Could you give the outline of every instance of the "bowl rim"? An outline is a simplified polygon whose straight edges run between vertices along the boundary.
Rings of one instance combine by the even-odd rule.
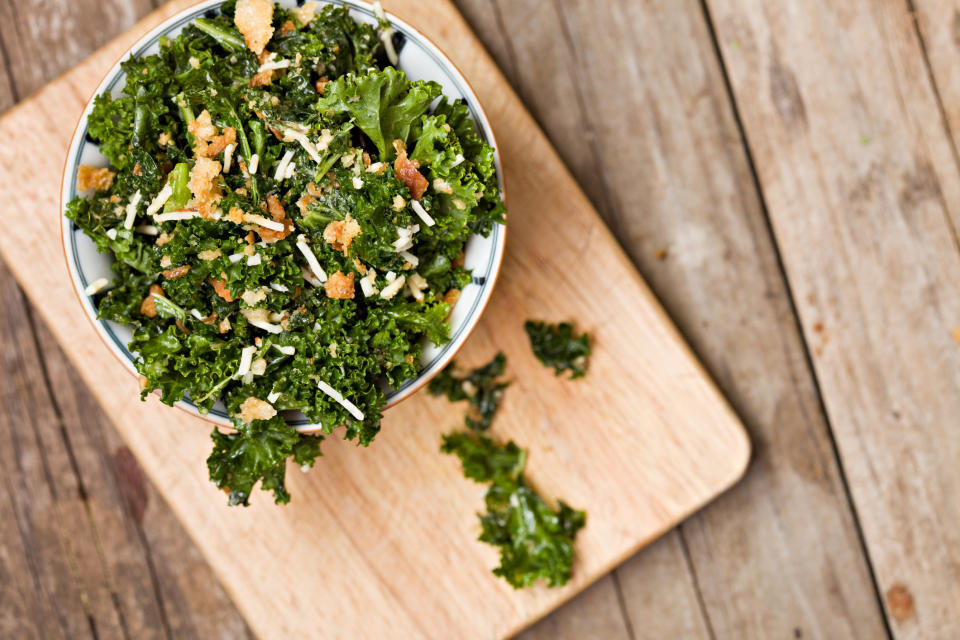
[[[79,133],[89,114],[93,102],[121,72],[121,64],[135,51],[155,43],[170,24],[201,8],[208,10],[221,6],[226,0],[199,0],[162,20],[134,42],[119,55],[105,73],[85,103],[73,131],[64,161],[59,194],[59,213],[61,248],[72,287],[85,316],[92,326],[98,338],[133,377],[138,378],[139,374],[131,360],[117,350],[117,346],[103,336],[104,330],[96,316],[95,308],[80,287],[75,266],[71,260],[67,249],[65,205],[68,173],[81,141]],[[507,228],[506,217],[494,246],[494,258],[488,277],[489,284],[481,292],[473,313],[464,319],[464,327],[456,343],[446,351],[430,372],[425,375],[421,372],[406,389],[392,397],[380,410],[385,412],[416,393],[451,362],[473,333],[489,302],[498,280],[505,252]],[[506,205],[506,183],[500,150],[490,120],[475,90],[463,72],[435,42],[394,12],[383,11],[387,21],[407,35],[412,35],[434,55],[458,81],[476,108],[471,110],[494,152],[494,160],[502,201]],[[208,413],[201,413],[196,405],[180,398],[172,406],[216,426],[233,427],[230,421]],[[374,13],[373,3],[362,0],[317,0],[317,4],[339,6]],[[311,423],[296,427],[299,433],[314,433],[322,429],[322,425]],[[159,398],[161,393],[157,390],[152,393]]]

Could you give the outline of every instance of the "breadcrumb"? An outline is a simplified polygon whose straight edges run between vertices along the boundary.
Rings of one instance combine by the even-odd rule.
[[[214,260],[222,255],[222,252],[218,249],[214,249],[212,250],[206,250],[198,252],[197,257],[201,260],[206,261],[210,261]]]
[[[141,314],[150,318],[156,317],[157,313],[154,299],[154,295],[166,297],[161,287],[154,283],[150,288],[148,294],[141,303],[140,310]]]
[[[353,299],[355,294],[354,281],[354,273],[345,274],[341,271],[337,271],[329,276],[324,286],[327,296],[334,299]]]
[[[77,190],[82,191],[90,189],[94,189],[98,191],[103,191],[109,189],[113,182],[116,173],[107,168],[97,168],[87,165],[79,165],[77,173]]]
[[[272,36],[274,31],[272,24],[274,6],[272,0],[238,0],[236,4],[234,22],[240,32],[244,37],[246,45],[253,53],[260,55]]]
[[[268,403],[253,396],[249,396],[241,405],[237,417],[245,423],[250,423],[256,420],[268,420],[276,416],[277,412],[275,408]]]
[[[161,274],[167,279],[175,279],[183,276],[187,274],[191,268],[190,265],[183,265],[168,270],[162,271]]]
[[[303,27],[307,26],[314,18],[316,11],[316,2],[308,1],[300,7],[292,9],[291,11]]]
[[[212,119],[210,114],[205,108],[198,117],[188,124],[188,131],[195,137],[194,148],[194,153],[196,157],[214,158],[223,152],[228,145],[237,143],[236,129],[232,127],[225,127],[219,134],[216,126],[212,124]]]
[[[273,243],[286,238],[294,230],[294,226],[292,222],[286,215],[285,210],[277,196],[271,193],[267,197],[267,207],[271,217],[275,221],[284,224],[284,231],[278,231],[257,225],[256,232],[264,242]]]
[[[190,173],[189,188],[193,195],[199,212],[203,218],[208,219],[213,216],[217,205],[222,198],[221,188],[216,179],[219,175],[221,170],[221,164],[217,161],[202,157],[198,157],[193,168]]]
[[[340,251],[347,255],[351,244],[355,237],[362,233],[362,229],[357,221],[348,214],[344,220],[335,220],[329,223],[324,230],[323,237],[326,242],[331,245],[334,250]]]

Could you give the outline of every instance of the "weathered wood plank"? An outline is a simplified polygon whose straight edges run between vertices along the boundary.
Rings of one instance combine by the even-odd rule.
[[[554,613],[518,636],[516,640],[579,640],[585,638],[601,638],[605,640],[634,640],[619,605],[615,584],[612,576],[606,576],[590,587]]]
[[[707,0],[804,330],[813,353],[815,369],[893,631],[898,638],[953,637],[960,622],[960,504],[955,497],[960,481],[960,440],[955,436],[960,404],[960,359],[951,333],[960,323],[960,256],[957,251],[956,221],[960,220],[960,183],[957,165],[907,2],[820,1]]]
[[[511,3],[499,14],[510,46],[503,47],[518,75],[512,77],[564,158],[751,429],[756,448],[754,467],[743,484],[682,526],[710,625],[717,637],[763,637],[826,633],[873,639],[884,634],[882,617],[842,482],[790,302],[704,16],[698,4],[661,2],[617,2]],[[662,610],[639,591],[624,596],[631,619],[648,621]],[[618,571],[622,584],[634,584],[633,573],[654,575],[662,558],[648,566],[641,551],[636,561]],[[491,22],[498,17],[480,2],[468,2],[472,19]],[[696,595],[685,571],[675,572],[673,591]],[[685,567],[680,557],[669,566]]]
[[[76,454],[78,468],[84,480],[89,503],[106,550],[106,557],[126,611],[131,635],[138,638],[159,635],[175,638],[243,637],[250,632],[211,570],[157,491],[147,480],[135,459],[78,376],[45,326],[36,324],[39,343],[54,396],[64,418],[64,424]]]
[[[123,30],[131,26],[154,7],[151,0],[47,0],[43,2],[0,2],[0,33],[8,58],[8,67],[20,99],[32,94],[47,82],[83,60],[93,52]]]
[[[945,118],[950,130],[955,150],[960,137],[960,76],[956,71],[957,56],[960,51],[960,7],[956,3],[939,0],[910,0],[915,10],[916,23],[921,33],[924,49],[935,84]]]
[[[5,470],[0,507],[5,530],[12,535],[0,538],[0,556],[9,560],[12,572],[27,569],[27,573],[17,576],[5,574],[0,596],[3,628],[15,631],[33,629],[37,636],[73,638],[89,637],[95,633],[105,637],[122,637],[121,622],[113,605],[96,556],[95,544],[76,488],[65,485],[62,470],[55,465],[67,464],[62,447],[43,436],[59,427],[59,421],[47,390],[22,296],[5,266],[0,263],[0,282],[4,303],[0,308],[0,329],[6,341],[0,359],[4,371],[16,371],[17,375],[8,377],[0,388],[0,463]]]

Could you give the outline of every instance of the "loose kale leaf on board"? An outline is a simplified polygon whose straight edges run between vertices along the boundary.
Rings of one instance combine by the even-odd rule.
[[[466,426],[477,431],[483,431],[489,428],[502,400],[504,390],[509,386],[509,382],[497,380],[505,373],[506,359],[503,353],[498,353],[491,362],[472,371],[465,376],[459,377],[454,374],[455,365],[453,361],[431,380],[428,385],[429,392],[435,396],[445,395],[450,402],[468,400],[470,408],[465,419]]]
[[[523,474],[527,453],[511,441],[502,447],[480,434],[465,432],[444,436],[441,450],[446,453],[454,453],[461,461],[465,476],[479,482],[491,484],[485,496],[486,512],[479,515],[482,531],[479,540],[498,547],[501,563],[492,572],[504,578],[514,589],[530,586],[544,579],[551,588],[565,585],[572,575],[573,545],[576,534],[585,524],[586,515],[559,500],[554,509],[526,484]]]
[[[532,349],[536,357],[546,366],[554,368],[558,377],[567,371],[571,372],[570,379],[582,377],[586,373],[587,359],[591,352],[589,344],[589,335],[584,333],[577,338],[574,334],[572,325],[566,322],[554,325],[545,322],[527,321],[524,327],[530,339]]]

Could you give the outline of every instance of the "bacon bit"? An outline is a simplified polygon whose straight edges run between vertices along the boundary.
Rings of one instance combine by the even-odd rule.
[[[138,162],[134,167],[132,171],[132,175],[136,176],[140,176],[142,174],[142,170],[140,165]]]
[[[226,287],[226,274],[221,273],[221,279],[211,279],[208,281],[214,289],[216,294],[227,302],[233,302],[234,300],[230,290]]]
[[[187,274],[191,268],[190,265],[183,265],[168,270],[162,271],[161,274],[167,279],[175,279],[183,276]]]
[[[315,89],[318,94],[322,94],[324,90],[326,85],[328,84],[328,80],[325,75],[315,81]]]
[[[221,170],[221,164],[217,161],[202,157],[198,157],[193,168],[190,173],[190,178],[188,186],[196,201],[198,211],[203,218],[208,219],[213,216],[217,205],[222,198],[220,186],[216,179]]]
[[[272,0],[238,0],[235,10],[234,23],[244,37],[246,45],[253,53],[260,55],[271,38],[274,31],[272,24],[274,6]]]
[[[257,420],[268,420],[274,417],[277,413],[276,409],[268,403],[253,396],[249,396],[241,405],[237,417],[246,424]]]
[[[157,313],[154,299],[154,295],[166,297],[162,288],[158,284],[154,284],[149,288],[149,292],[142,302],[140,308],[140,313],[145,316],[152,318],[157,317]]]
[[[284,209],[279,199],[274,193],[267,196],[267,205],[271,218],[275,221],[284,224],[284,231],[278,231],[257,226],[256,231],[264,242],[273,243],[285,238],[293,232],[294,226],[291,220],[287,217]]]
[[[412,161],[408,159],[404,143],[400,140],[394,140],[393,145],[397,153],[397,156],[394,163],[394,170],[398,179],[408,188],[411,196],[414,200],[420,200],[427,188],[429,184],[428,180],[417,170],[420,166],[419,161]]]
[[[354,273],[345,274],[341,271],[337,271],[329,276],[324,286],[327,296],[334,299],[353,299],[355,294],[354,277]]]
[[[218,316],[217,312],[213,311],[210,315],[206,317],[201,320],[202,324],[211,325],[215,324]]]
[[[293,21],[287,20],[282,24],[280,31],[280,35],[285,35],[297,29]]]
[[[79,165],[77,172],[77,190],[82,191],[92,189],[99,191],[103,191],[109,189],[113,182],[116,173],[106,168],[97,168],[87,165]]]
[[[336,220],[329,223],[325,228],[323,234],[323,239],[335,250],[340,251],[347,255],[351,244],[355,237],[362,233],[362,229],[357,221],[348,214],[344,220]]]

